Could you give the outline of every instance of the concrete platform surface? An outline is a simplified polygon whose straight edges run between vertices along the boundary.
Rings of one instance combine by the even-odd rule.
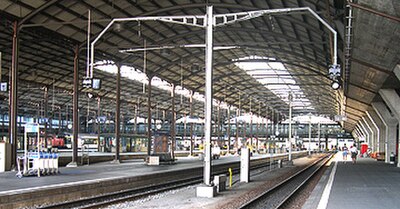
[[[26,190],[37,189],[54,186],[60,186],[64,184],[72,185],[73,184],[80,184],[86,181],[92,181],[101,180],[124,177],[143,175],[147,173],[165,172],[166,171],[184,169],[203,166],[203,161],[198,159],[200,157],[177,157],[176,164],[170,165],[150,166],[146,165],[142,159],[128,160],[122,161],[122,163],[117,163],[105,162],[81,166],[74,168],[60,167],[60,173],[57,175],[48,175],[39,177],[35,176],[30,176],[19,179],[15,176],[16,172],[12,171],[8,172],[0,173],[0,195],[12,192],[17,193]],[[228,156],[224,156],[217,160],[213,160],[212,163],[216,164],[232,162],[239,162],[240,156],[230,155]],[[253,159],[270,157],[269,154],[258,155],[258,154],[251,158]],[[95,153],[99,156],[105,156],[108,154]],[[276,154],[272,156],[280,156],[285,154]]]
[[[346,209],[389,208],[400,208],[400,168],[395,167],[394,165],[386,164],[384,162],[369,158],[358,158],[356,164],[352,163],[350,158],[344,162],[340,153],[338,153],[325,175],[322,177],[320,182],[313,192],[311,196],[303,207],[303,209],[321,208],[336,209]],[[323,204],[323,197],[321,202],[321,196],[327,197],[327,202]],[[329,179],[334,179],[329,189]]]

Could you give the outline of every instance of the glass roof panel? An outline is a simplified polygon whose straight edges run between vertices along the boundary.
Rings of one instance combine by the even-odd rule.
[[[293,94],[293,109],[314,109],[311,103],[308,99],[304,97],[304,93],[298,84],[296,86],[296,80],[292,77],[290,73],[286,68],[283,63],[276,61],[276,59],[267,57],[250,56],[234,60],[236,65],[242,69],[248,74],[253,77],[267,88],[277,96],[287,103],[290,103],[288,98],[289,94]],[[265,60],[265,62],[251,62],[252,59],[260,60],[261,59]]]

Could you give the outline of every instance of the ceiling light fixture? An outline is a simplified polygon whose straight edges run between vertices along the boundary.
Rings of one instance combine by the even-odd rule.
[[[338,81],[334,81],[331,83],[331,87],[335,90],[338,90],[340,87],[340,83]]]

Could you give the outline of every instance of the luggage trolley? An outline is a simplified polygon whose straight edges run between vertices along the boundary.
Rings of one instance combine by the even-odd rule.
[[[24,155],[21,157],[17,157],[17,165],[18,171],[16,175],[18,178],[22,178],[24,176],[32,175],[36,175],[40,178],[41,168],[43,168],[42,162],[40,154],[41,153],[40,148],[41,147],[40,138],[39,124],[37,123],[28,123],[25,125],[24,136]],[[27,134],[30,133],[37,133],[37,151],[29,152],[28,151],[28,139]]]

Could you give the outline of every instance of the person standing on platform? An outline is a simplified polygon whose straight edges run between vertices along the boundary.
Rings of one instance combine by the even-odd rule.
[[[355,144],[350,148],[351,156],[353,164],[356,163],[356,160],[358,152],[356,145]]]
[[[348,148],[345,143],[343,147],[342,147],[343,161],[346,162],[347,160],[348,150]]]

